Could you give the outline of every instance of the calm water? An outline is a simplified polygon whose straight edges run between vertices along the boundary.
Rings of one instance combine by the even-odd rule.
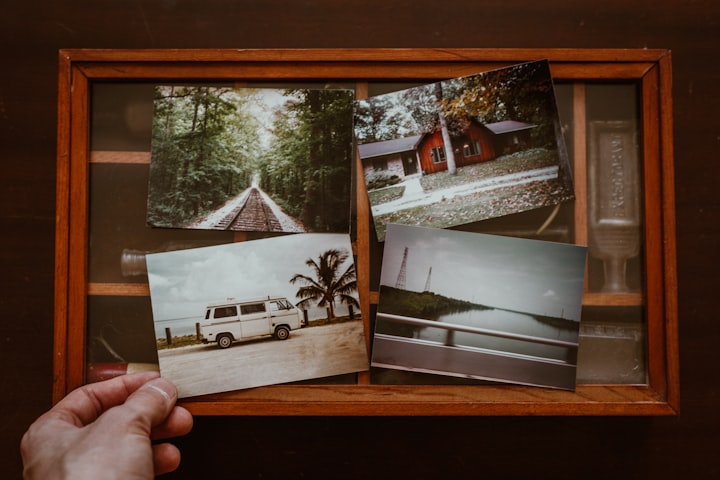
[[[540,322],[530,315],[500,310],[471,310],[463,312],[449,314],[440,316],[437,320],[439,322],[501,331],[552,339],[576,342],[578,338],[578,323],[575,328],[566,329]],[[562,360],[566,359],[567,348],[551,346],[462,332],[454,332],[454,344],[460,346],[468,346]],[[448,331],[439,328],[428,327],[420,329],[416,338],[444,343]]]

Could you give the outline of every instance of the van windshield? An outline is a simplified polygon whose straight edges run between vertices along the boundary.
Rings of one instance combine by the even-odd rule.
[[[270,302],[270,306],[271,310],[288,310],[293,308],[293,306],[290,302],[285,299],[281,299]]]

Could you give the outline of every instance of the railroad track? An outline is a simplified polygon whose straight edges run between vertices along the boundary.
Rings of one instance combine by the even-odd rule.
[[[252,188],[244,202],[234,209],[215,226],[219,229],[241,231],[266,231],[279,232],[283,231],[281,224],[271,209],[266,203],[260,193],[256,188]]]

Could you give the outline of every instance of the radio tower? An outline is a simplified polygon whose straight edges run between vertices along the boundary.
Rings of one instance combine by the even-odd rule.
[[[431,279],[432,267],[430,267],[424,289],[424,292],[430,292],[431,283]]]
[[[408,247],[405,247],[402,261],[395,287],[398,289],[405,289],[406,285],[406,269],[407,265]]]

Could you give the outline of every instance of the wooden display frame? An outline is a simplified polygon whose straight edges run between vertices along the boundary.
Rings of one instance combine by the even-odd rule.
[[[295,49],[291,50],[61,50],[59,57],[58,140],[55,291],[54,402],[85,382],[86,361],[87,301],[92,295],[148,296],[148,285],[92,283],[88,282],[89,164],[95,161],[113,161],[113,152],[90,151],[91,87],[97,82],[180,81],[326,81],[354,83],[358,98],[368,95],[368,82],[438,80],[460,76],[531,60],[549,59],[554,80],[578,83],[573,95],[584,96],[583,82],[637,81],[640,94],[643,190],[644,290],[642,294],[615,294],[585,293],[583,305],[643,306],[646,320],[647,384],[580,384],[574,392],[512,385],[372,385],[369,372],[359,373],[355,385],[278,385],[195,398],[181,402],[195,415],[675,415],[679,407],[679,377],[677,328],[673,156],[670,52],[665,50],[567,49]],[[370,289],[370,221],[363,179],[358,180],[357,239],[354,246],[362,311],[370,312],[379,295]],[[586,145],[574,146],[576,186],[575,243],[586,244],[585,165]],[[144,162],[149,157],[146,152],[124,153],[122,162]],[[586,132],[584,115],[576,116],[575,132]],[[365,330],[370,338],[370,322],[365,314]]]

